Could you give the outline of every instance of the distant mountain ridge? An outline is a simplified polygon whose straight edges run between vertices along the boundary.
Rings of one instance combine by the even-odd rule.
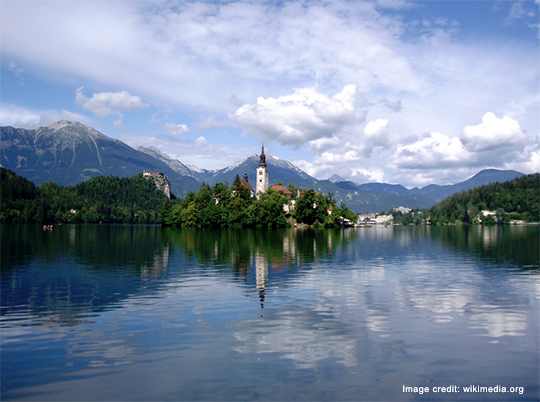
[[[64,185],[73,185],[98,175],[125,177],[133,176],[143,171],[162,172],[167,175],[172,186],[171,191],[182,198],[189,191],[197,191],[203,182],[212,185],[219,182],[232,183],[236,175],[243,178],[245,173],[254,184],[256,179],[254,175],[259,162],[259,154],[252,155],[225,168],[217,170],[202,169],[188,165],[170,157],[154,147],[131,147],[119,140],[110,138],[94,129],[78,123],[59,121],[49,126],[32,130],[18,129],[11,127],[0,127],[1,165],[38,184],[49,180]],[[430,185],[423,188],[407,189],[399,184],[373,183],[357,184],[334,175],[327,180],[317,180],[288,161],[267,154],[266,162],[269,170],[270,186],[279,182],[286,186],[291,183],[300,188],[312,188],[317,191],[326,193],[331,192],[338,203],[343,200],[354,212],[378,212],[398,206],[413,208],[428,208],[452,194],[485,184],[510,180],[524,175],[515,171],[484,170],[464,182],[446,186]]]
[[[409,195],[416,194],[434,200],[438,202],[456,193],[471,189],[477,187],[497,182],[503,182],[512,180],[524,176],[524,174],[513,170],[484,169],[464,182],[448,185],[438,185],[432,184],[422,188],[418,188],[408,189],[402,185],[373,182],[374,183],[366,183],[358,185],[359,188],[367,190],[380,192],[380,193]],[[340,181],[335,183],[339,185]]]
[[[440,201],[456,193],[471,189],[477,187],[498,182],[502,183],[508,181],[524,176],[524,174],[513,170],[484,169],[464,182],[443,186],[432,184],[417,190],[417,188],[410,190],[413,193],[417,193],[434,199]]]
[[[1,165],[32,181],[36,184],[51,181],[64,185],[75,185],[97,175],[107,176],[130,177],[143,171],[162,172],[168,176],[173,188],[173,192],[180,194],[199,187],[198,181],[190,177],[179,174],[162,161],[145,153],[136,150],[119,140],[110,138],[94,129],[79,123],[73,123],[66,121],[59,121],[47,127],[41,127],[35,130],[18,129],[11,127],[0,127],[0,161]]]
[[[216,172],[204,169],[199,169],[193,166],[183,164],[183,163],[176,159],[174,159],[160,151],[157,147],[148,147],[136,146],[132,148],[137,150],[153,157],[161,161],[169,166],[173,170],[179,174],[183,176],[193,177],[192,178],[198,181],[205,181],[210,177]]]

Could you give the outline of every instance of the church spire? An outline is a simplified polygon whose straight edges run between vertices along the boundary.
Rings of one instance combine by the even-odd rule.
[[[266,157],[264,151],[264,145],[262,145],[262,151],[261,151],[259,167],[266,167]]]

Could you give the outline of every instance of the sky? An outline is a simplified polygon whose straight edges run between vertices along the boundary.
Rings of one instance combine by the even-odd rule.
[[[312,176],[323,180],[335,174],[358,183],[387,182],[409,187],[462,182],[485,168],[513,169],[527,174],[540,171],[540,1],[420,1],[398,0],[342,1],[47,1],[1,0],[0,5],[1,60],[0,125],[32,129],[63,119],[83,123],[130,145],[153,146],[184,163],[207,169],[219,169],[259,152],[263,143],[267,154],[290,161]]]

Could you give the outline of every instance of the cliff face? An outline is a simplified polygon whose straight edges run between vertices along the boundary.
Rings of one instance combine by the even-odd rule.
[[[170,183],[166,176],[162,173],[151,173],[146,171],[142,173],[144,178],[148,179],[153,179],[157,188],[162,191],[163,191],[166,196],[170,199],[171,198]]]
[[[162,175],[154,176],[154,180],[158,189],[164,192],[166,196],[170,199],[171,195],[170,188],[170,183],[166,177],[166,176]]]

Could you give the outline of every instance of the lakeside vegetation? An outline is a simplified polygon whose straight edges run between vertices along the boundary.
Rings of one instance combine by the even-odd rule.
[[[238,175],[230,188],[226,183],[219,183],[212,187],[203,183],[197,193],[189,192],[184,199],[178,199],[172,195],[170,200],[156,187],[154,180],[148,180],[140,174],[127,178],[97,176],[72,187],[49,182],[36,186],[30,181],[5,168],[1,168],[1,200],[0,223],[99,223],[159,223],[169,226],[198,227],[246,227],[251,226],[274,227],[285,227],[294,222],[317,226],[322,225],[330,227],[342,224],[342,217],[355,221],[356,215],[343,204],[337,208],[331,194],[325,196],[312,190],[300,190],[289,184],[289,190],[293,193],[290,200],[282,192],[270,190],[257,199],[241,182]],[[282,205],[290,205],[293,200],[296,205],[292,214],[286,212]],[[331,205],[333,214],[327,214]]]
[[[52,182],[44,183],[39,186],[7,169],[1,168],[0,186],[1,190],[0,198],[1,202],[0,223],[99,223],[158,223],[161,209],[164,201],[168,199],[162,191],[157,190],[154,181],[145,179],[141,174],[128,178],[120,178],[112,176],[97,176],[75,186],[63,186]]]
[[[399,212],[389,211],[394,216],[394,224],[423,224],[444,225],[448,224],[467,225],[481,224],[485,225],[506,224],[513,222],[522,222],[527,223],[540,222],[540,173],[520,177],[506,182],[489,184],[455,194],[445,199],[430,209],[417,209],[405,214]],[[488,211],[487,216],[481,211]]]
[[[36,186],[30,181],[5,168],[1,168],[1,200],[0,222],[5,223],[143,223],[179,227],[286,227],[297,223],[312,226],[334,227],[343,225],[344,221],[356,222],[358,216],[342,202],[338,208],[331,192],[327,195],[310,190],[296,188],[293,184],[288,184],[289,196],[279,191],[269,190],[256,199],[237,176],[232,186],[223,182],[212,186],[203,183],[197,193],[189,192],[183,200],[172,195],[170,200],[156,186],[154,181],[146,179],[141,174],[128,178],[97,176],[75,186],[63,186],[50,182]],[[430,209],[417,209],[407,213],[389,211],[395,224],[471,225],[476,224],[490,225],[517,222],[540,222],[540,174],[536,173],[505,182],[486,185],[452,195]],[[487,215],[481,211],[491,211]]]
[[[285,227],[290,226],[295,222],[308,225],[332,227],[342,225],[344,219],[356,220],[356,214],[348,209],[344,203],[337,207],[331,193],[326,196],[311,189],[307,190],[299,189],[290,183],[287,190],[291,192],[289,198],[284,193],[270,189],[257,198],[252,196],[250,190],[242,184],[238,174],[232,186],[228,187],[226,183],[219,183],[212,187],[206,184],[202,185],[197,193],[190,192],[179,204],[172,206],[166,202],[162,212],[161,223],[168,226],[199,227]],[[294,208],[292,213],[287,212],[284,207],[294,204]],[[333,209],[332,214],[328,213],[329,208]]]

